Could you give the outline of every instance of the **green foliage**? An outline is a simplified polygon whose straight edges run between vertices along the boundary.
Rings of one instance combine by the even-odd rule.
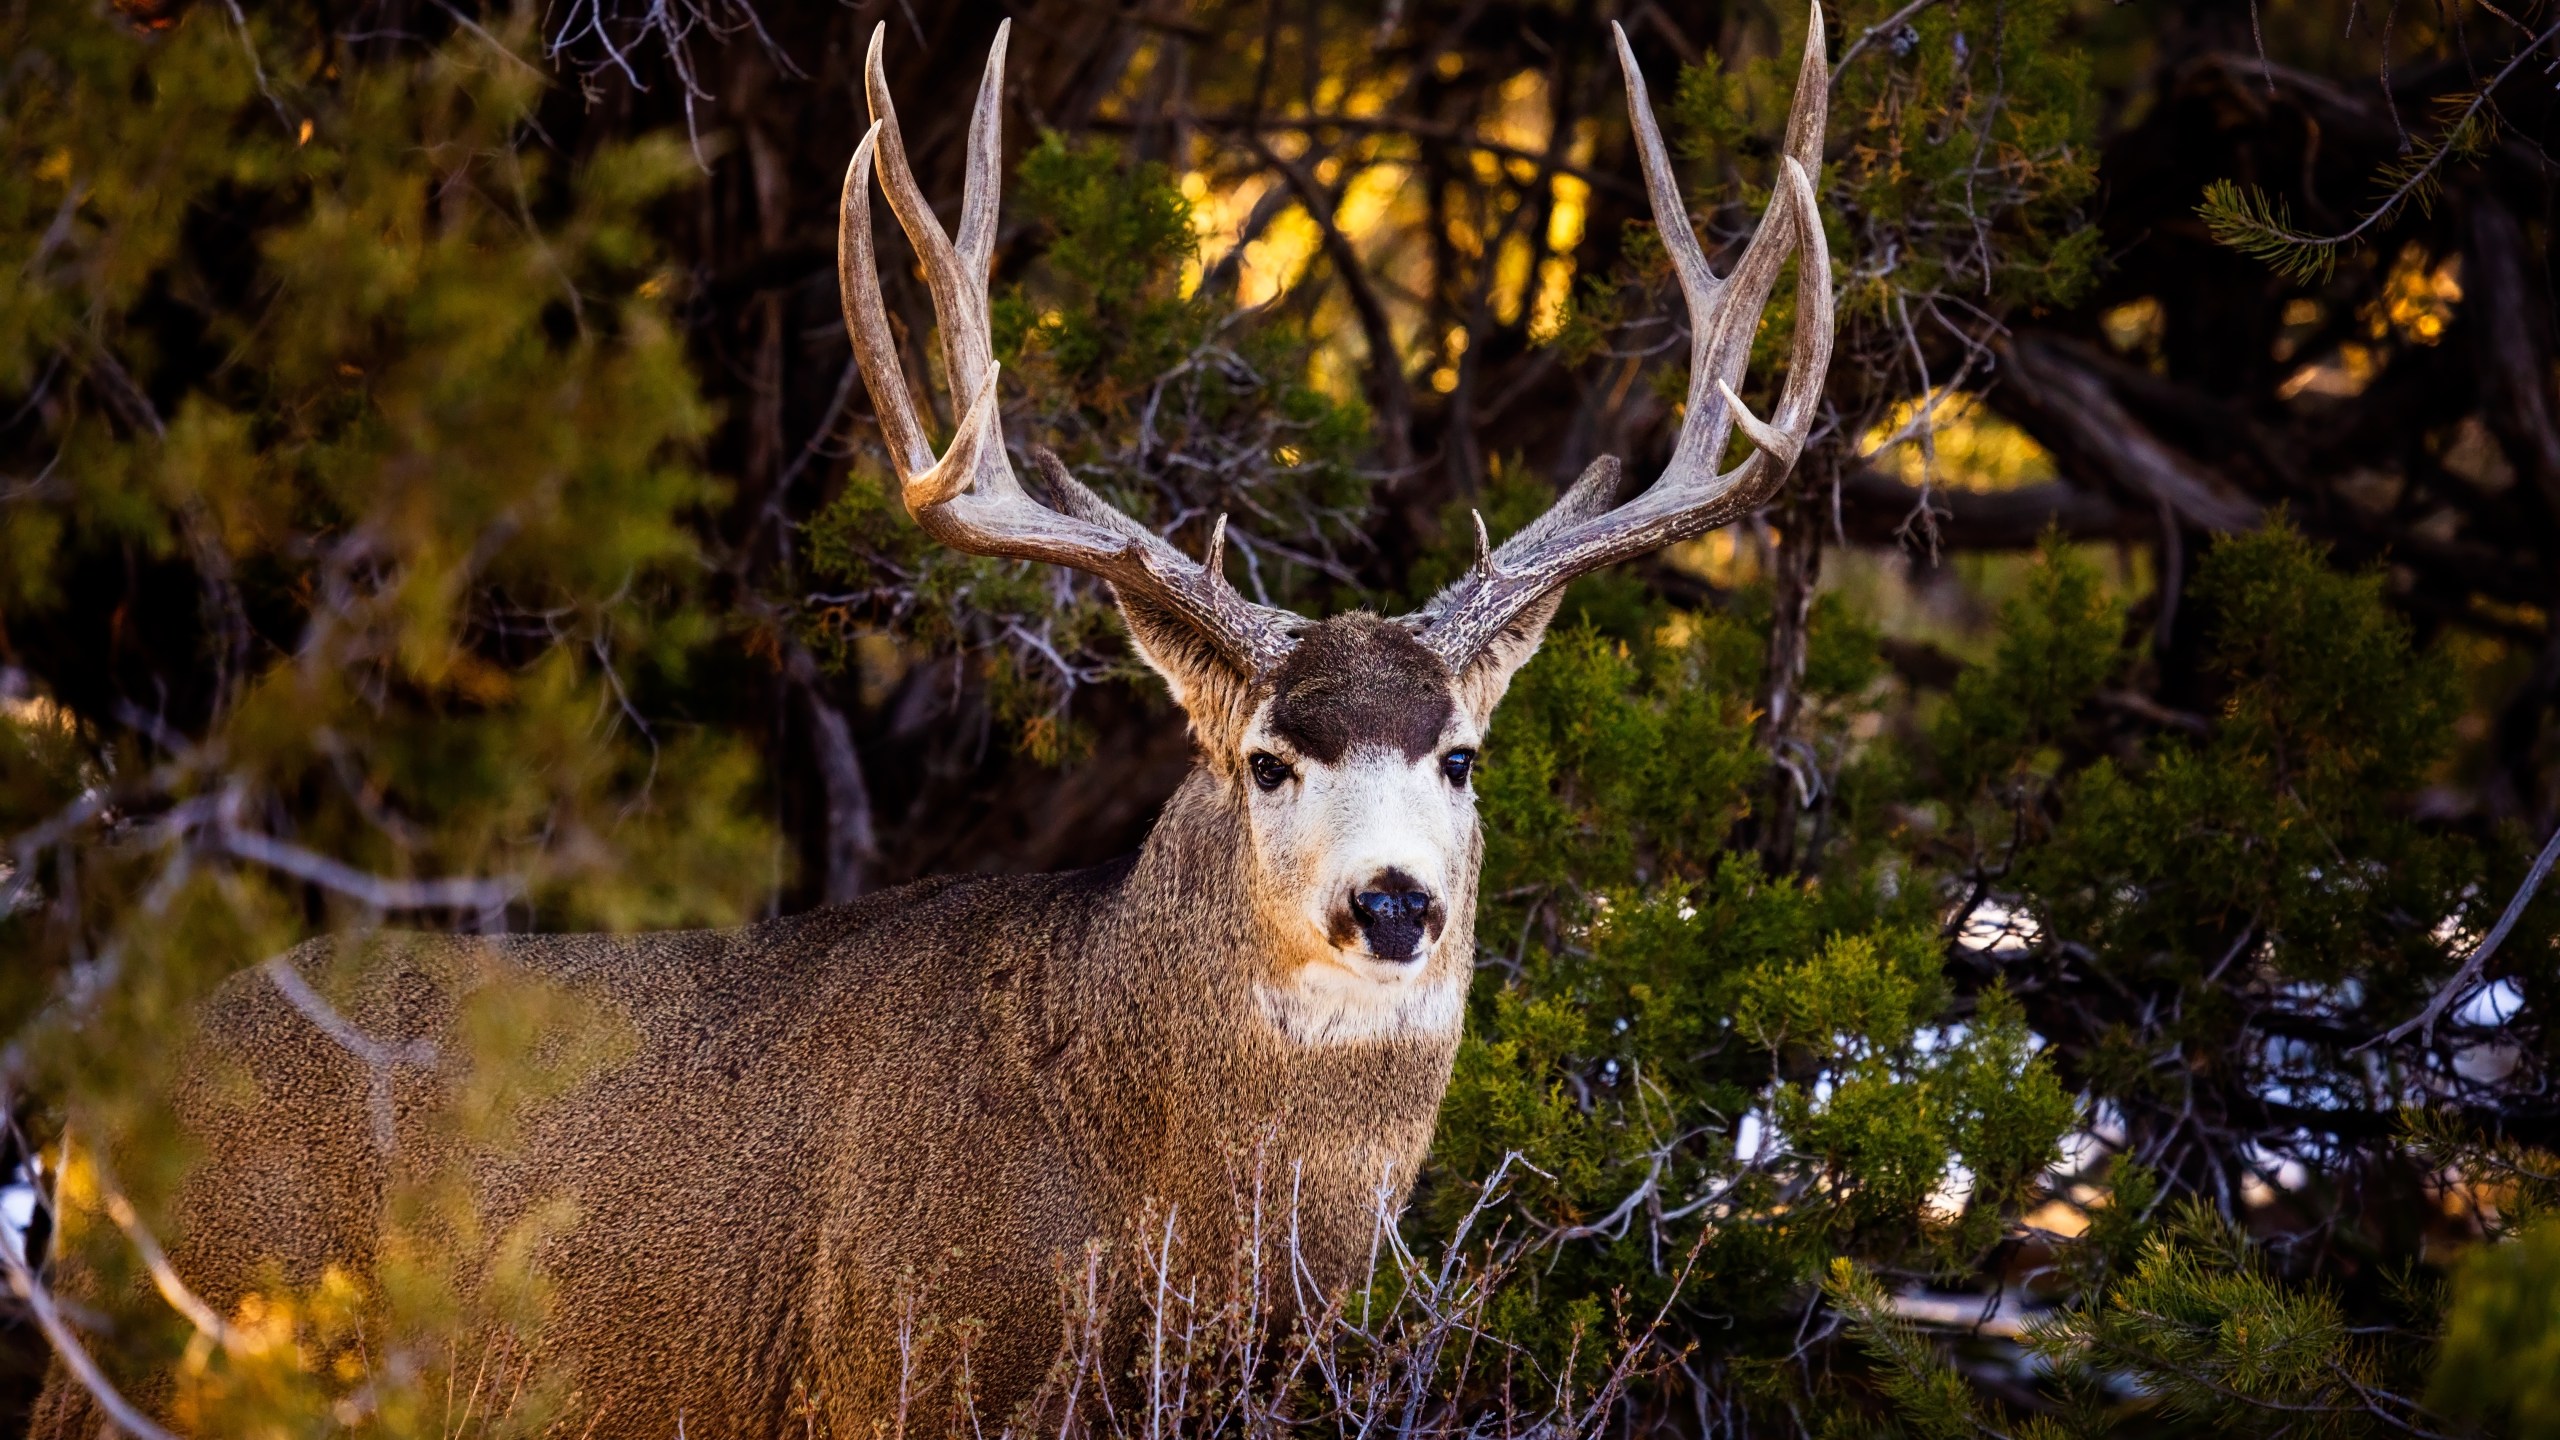
[[[2263,936],[2262,962],[2283,975],[2326,984],[2351,975],[2389,1007],[2415,1008],[2446,964],[2444,939],[2397,916],[2466,914],[2477,904],[2461,895],[2475,864],[2467,845],[2412,824],[2392,796],[2420,778],[2448,739],[2452,676],[2440,656],[2420,655],[2382,601],[2379,575],[2339,576],[2298,535],[2278,524],[2215,548],[2194,589],[2210,615],[2213,663],[2226,685],[2223,710],[2205,741],[2163,741],[2138,770],[2103,758],[2070,780],[2063,823],[2019,866],[2049,925],[2123,966],[2192,965],[2202,972]]]
[[[2199,1079],[2236,1103],[2347,1104],[2374,1072],[2348,1048],[2255,1036],[2244,995],[2295,994],[2388,1017],[2413,1013],[2459,959],[2459,928],[2486,922],[2473,848],[2413,820],[2404,799],[2449,740],[2452,673],[2389,609],[2379,575],[2343,573],[2281,520],[2213,548],[2188,594],[2203,615],[2214,718],[2134,745],[2098,743],[2108,688],[2141,664],[2143,642],[2089,560],[2050,540],[2003,613],[1993,653],[1902,739],[1859,747],[1832,728],[1863,705],[1874,671],[1835,655],[1811,690],[1812,734],[1841,757],[1838,804],[1900,822],[1827,847],[1805,875],[1770,875],[1747,844],[1765,789],[1751,732],[1761,624],[1747,595],[1719,614],[1667,615],[1623,638],[1571,628],[1521,675],[1487,745],[1483,800],[1489,834],[1479,943],[1490,953],[1441,1130],[1433,1219],[1474,1202],[1460,1178],[1516,1153],[1529,1169],[1511,1198],[1561,1254],[1538,1280],[1544,1301],[1664,1293],[1666,1257],[1701,1248],[1677,1313],[1692,1317],[1693,1364],[1733,1403],[1809,1407],[1854,1428],[1883,1410],[1920,1435],[2115,1434],[2157,1422],[2358,1434],[2417,1416],[2439,1295],[2417,1275],[2350,1293],[2296,1278],[2192,1190],[2167,1203],[2157,1162],[2124,1155],[2081,1179],[2078,1234],[2029,1232],[2025,1216],[2057,1193],[2057,1142],[2101,1105],[2140,1136],[2196,1107]],[[2046,1313],[2025,1342],[2048,1368],[2046,1415],[2009,1416],[1963,1379],[1877,1277],[1964,1276],[2017,1242],[2049,1248]],[[2540,1343],[2521,1276],[2540,1251],[2521,1243],[2465,1272],[2474,1355]],[[2536,1216],[2535,1159],[2420,1128],[2434,1164]],[[1854,1326],[1866,1363],[1838,1376],[1795,1368],[1801,1309],[1814,1291]],[[1956,935],[1993,899],[2029,923],[1999,950]],[[1874,643],[1816,610],[1831,645]]]
[[[40,516],[67,539],[17,576],[13,614],[51,609],[75,569],[122,548],[219,554],[237,590],[208,597],[206,623],[241,647],[225,714],[224,766],[253,791],[335,793],[337,803],[301,809],[302,840],[359,865],[431,873],[519,873],[552,922],[635,925],[724,912],[762,879],[761,834],[720,817],[749,780],[742,752],[670,735],[596,744],[596,713],[620,714],[616,689],[680,671],[709,631],[681,588],[695,546],[680,517],[717,491],[686,456],[709,424],[653,280],[639,212],[685,172],[681,151],[660,140],[618,147],[558,177],[511,139],[538,92],[519,59],[470,40],[404,71],[362,72],[311,96],[311,141],[281,131],[252,87],[239,41],[210,20],[149,43],[75,7],[48,7],[12,52],[45,58],[9,96],[22,173],[68,154],[62,188],[100,177],[63,239],[13,234],[0,247],[43,261],[0,302],[28,343],[9,363],[32,375],[56,343],[103,383],[158,390],[156,336],[116,322],[148,286],[201,296],[201,339],[228,362],[158,415],[85,405],[63,416],[63,491],[6,508],[10,524]],[[230,309],[166,209],[216,184],[270,189],[276,221],[255,238],[254,309]],[[148,134],[53,129],[53,117],[95,110],[127,115]],[[534,202],[561,207],[559,222],[530,232],[521,217]],[[536,615],[535,644],[497,641]],[[670,849],[688,859],[661,871],[646,858]],[[75,303],[85,339],[58,332]],[[138,112],[121,100],[140,87],[156,97]]]
[[[2244,187],[2227,179],[2210,182],[2196,210],[2217,242],[2264,262],[2286,278],[2305,285],[2325,281],[2334,269],[2338,245],[2324,237],[2308,235],[2295,230],[2288,205],[2253,186]]]
[[[2010,1427],[1988,1409],[1978,1391],[1942,1359],[1931,1336],[1895,1313],[1888,1292],[1874,1276],[1844,1257],[1834,1261],[1822,1284],[1825,1302],[1855,1323],[1861,1348],[1878,1375],[1877,1387],[1899,1427],[1930,1440],[1971,1440],[1975,1437],[2017,1437],[2021,1440],[2045,1440],[2065,1432],[2044,1416]]]
[[[2189,594],[2204,611],[2218,712],[2200,736],[2172,732],[2129,752],[2093,749],[2088,734],[2100,686],[2131,660],[2120,619],[2085,564],[2051,548],[2014,605],[1991,664],[1960,679],[1931,733],[1939,805],[1970,822],[1947,827],[1934,849],[1977,902],[1992,893],[2036,922],[2023,955],[2060,952],[2098,981],[2107,1000],[2045,999],[2034,1012],[2082,1056],[2074,1081],[2115,1109],[2137,1154],[2175,1155],[2145,1141],[2205,1106],[2292,1104],[2351,1113],[2384,1072],[2353,1049],[2354,1015],[2411,1015],[2459,961],[2465,931],[2484,922],[2479,862],[2468,844],[2415,823],[2403,800],[2446,747],[2454,712],[2447,657],[2419,649],[2386,603],[2379,574],[2341,574],[2282,520],[2214,547]],[[2254,1432],[2380,1433],[2438,1425],[2418,1399],[2505,1426],[2539,1403],[2529,1386],[2471,1385],[2455,1406],[2451,1379],[2425,1385],[2443,1294],[2417,1272],[2395,1270],[2352,1291],[2300,1277],[2194,1191],[2155,1223],[2162,1176],[2127,1156],[2098,1176],[2084,1233],[2058,1244],[2054,1305],[2024,1342],[2047,1368],[2048,1417],[2073,1434],[2134,1433],[2163,1422]],[[1831,1300],[1856,1323],[1882,1395],[1924,1434],[2016,1433],[2013,1422],[1949,1383],[1949,1366],[1863,1273],[1838,1271]],[[2445,1374],[2478,1375],[2543,1343],[2526,1286],[2540,1251],[2526,1240],[2498,1246],[2464,1265]],[[2520,1225],[2542,1214],[2549,1160],[2511,1145],[2486,1147],[2446,1117],[2409,1112],[2411,1157],[2466,1195],[2495,1195]],[[2297,995],[2334,1028],[2328,1040],[2253,1033],[2251,1011]]]
[[[1478,1199],[1466,1181],[1518,1156],[1509,1201],[1558,1248],[1514,1334],[1535,1347],[1562,1343],[1551,1316],[1619,1293],[1658,1305],[1678,1257],[1696,1251],[1695,1271],[1677,1302],[1717,1370],[1738,1373],[1785,1354],[1786,1316],[1842,1250],[1932,1268],[1955,1265],[1993,1240],[2031,1192],[2078,1109],[2044,1060],[2016,1002],[1997,986],[1963,996],[1951,987],[1931,902],[1864,853],[1819,876],[1771,875],[1739,836],[1765,791],[1766,766],[1752,734],[1766,600],[1744,599],[1725,613],[1664,613],[1620,639],[1585,623],[1552,635],[1540,658],[1518,676],[1487,744],[1481,786],[1488,835],[1478,942],[1489,953],[1443,1118],[1419,1233],[1439,1234]],[[1873,635],[1820,606],[1808,689],[1817,740],[1830,742],[1876,674]],[[1753,1318],[1729,1334],[1715,1317]]]
[[[2270,766],[2274,783],[2298,792],[2307,808],[2327,808],[2379,797],[2373,781],[2387,774],[2424,775],[2447,748],[2456,708],[2449,657],[2416,652],[2405,623],[2385,603],[2380,572],[2340,576],[2300,534],[2280,523],[2216,547],[2197,578],[2195,594],[2210,610],[2215,667],[2231,685],[2216,738]]]
[[[2087,1436],[2209,1429],[2235,1433],[2358,1435],[2430,1430],[2431,1417],[2405,1397],[2425,1370],[2426,1348],[2351,1322],[2338,1296],[2320,1287],[2293,1283],[2275,1272],[2251,1240],[2201,1202],[2189,1200],[2158,1225],[2121,1226],[2103,1240],[2094,1230],[2083,1246],[2116,1248],[2124,1263],[2076,1300],[2029,1323],[2021,1342],[2043,1371],[2044,1413],[2010,1416],[1963,1380],[1928,1336],[1898,1312],[1876,1277],[1843,1258],[1825,1283],[1825,1298],[1852,1322],[1873,1369],[1874,1388],[1906,1428],[1930,1436]],[[2141,1198],[2148,1178],[2136,1171],[2118,1189],[2119,1201]]]
[[[2051,748],[2068,734],[2075,718],[2122,663],[2118,649],[2124,629],[2120,607],[2103,588],[2094,566],[2049,535],[2022,592],[2003,604],[2000,614],[2000,637],[1990,664],[1960,674],[1933,736],[1948,791],[1963,797],[1982,793],[2004,779],[2050,773],[2058,759]]]
[[[1183,300],[1177,292],[1181,268],[1196,249],[1191,208],[1160,164],[1126,166],[1112,148],[1097,142],[1075,147],[1053,131],[1017,167],[1019,201],[1045,224],[1052,238],[1043,258],[1057,284],[1044,309],[1019,287],[1004,297],[993,315],[999,357],[1011,364],[1036,351],[1059,380],[1096,408],[1121,412],[1128,394],[1141,392],[1157,374],[1180,362],[1184,351]]]
[[[477,1433],[540,1434],[565,1396],[520,1366],[537,1337],[539,1232],[575,1221],[548,1211],[520,1235],[482,1237],[470,1194],[431,1164],[388,1185],[392,1227],[376,1274],[277,1280],[211,1333],[194,1333],[134,1277],[124,1226],[150,1234],[191,1162],[166,1107],[197,1003],[224,978],[321,934],[344,939],[310,1003],[350,1007],[386,974],[375,932],[402,923],[577,929],[735,922],[776,880],[749,747],[687,726],[665,704],[713,660],[722,625],[703,601],[694,513],[722,495],[697,454],[713,422],[672,319],[649,214],[692,168],[664,136],[607,145],[566,166],[528,133],[544,80],[530,9],[392,60],[344,65],[204,6],[151,33],[94,4],[0,8],[0,402],[53,458],[32,483],[0,489],[0,635],[91,636],[94,663],[66,670],[88,693],[15,695],[0,713],[0,953],[8,953],[9,1076],[57,1105],[78,1138],[62,1168],[66,1273],[90,1267],[119,1342],[108,1366],[124,1382],[175,1373],[174,1415],[202,1434],[422,1433],[448,1424],[447,1391],[485,1365],[515,1396],[482,1406]],[[587,1077],[616,1054],[615,1027],[567,994],[464,966],[454,1144],[505,1147],[516,1107]]]
[[[2440,1362],[2427,1393],[2430,1405],[2441,1413],[2521,1437],[2560,1434],[2560,1225],[2545,1219],[2506,1243],[2480,1247],[2465,1258],[2454,1272]]]
[[[1846,130],[1848,154],[1836,182],[1842,229],[1860,253],[1880,251],[1900,258],[1891,279],[1848,287],[1843,304],[1883,315],[1889,289],[1917,297],[1953,291],[1988,296],[2007,306],[2065,304],[2095,279],[2101,241],[2079,214],[2095,187],[2094,114],[2085,58],[2065,38],[2069,6],[2045,3],[1931,6],[1910,17],[1907,29],[1842,72],[1834,101],[1835,131]],[[1842,16],[1844,35],[1874,21]]]
[[[2061,1373],[2089,1380],[2112,1372],[2140,1376],[2145,1408],[2188,1422],[2257,1431],[2278,1414],[2322,1434],[2372,1433],[2381,1419],[2382,1398],[2411,1385],[2424,1352],[2378,1341],[2352,1328],[2338,1298],[2320,1287],[2291,1284],[2271,1272],[2249,1240],[2199,1201],[2183,1205],[2143,1246],[2131,1269],[2108,1288],[2103,1302],[2071,1308],[2029,1329],[2027,1348]]]

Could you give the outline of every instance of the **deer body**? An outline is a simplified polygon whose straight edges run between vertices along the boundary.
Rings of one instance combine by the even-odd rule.
[[[533,1108],[509,1144],[462,1160],[492,1236],[561,1199],[577,1211],[532,1257],[552,1292],[541,1358],[564,1363],[598,1435],[714,1437],[799,1433],[811,1407],[824,1434],[864,1435],[896,1405],[899,1307],[984,1327],[969,1356],[977,1403],[993,1424],[1036,1390],[1059,1354],[1063,1315],[1088,1240],[1125,1259],[1172,1206],[1186,1265],[1218,1266],[1257,1162],[1270,1172],[1274,1217],[1294,1190],[1299,1253],[1313,1274],[1339,1284],[1365,1259],[1381,1204],[1399,1205],[1427,1143],[1459,1035],[1455,1005],[1431,1028],[1385,1027],[1352,1043],[1299,1043],[1273,1027],[1235,955],[1252,940],[1222,789],[1194,777],[1132,860],[1071,874],[927,881],[846,906],[729,932],[415,940],[369,977],[346,1018],[394,1044],[449,1034],[465,952],[493,943],[504,967],[559,985],[628,1032],[632,1052],[568,1094]],[[204,1016],[205,1085],[181,1096],[181,1113],[212,1142],[171,1228],[173,1262],[217,1306],[257,1289],[270,1261],[305,1286],[333,1263],[370,1278],[384,1188],[398,1166],[448,1163],[427,1115],[452,1076],[404,1071],[396,1147],[382,1151],[368,1115],[366,1072],[253,970],[226,986]],[[89,1436],[82,1396],[58,1383],[36,1434]],[[948,1395],[949,1339],[923,1359],[939,1372],[911,1402],[929,1410]],[[1452,957],[1435,984],[1463,986],[1465,961]],[[1200,927],[1164,926],[1170,911],[1206,916]],[[316,976],[328,956],[315,946],[297,959]]]
[[[587,1434],[698,1437],[886,1433],[899,1404],[902,1315],[974,1323],[968,1374],[989,1431],[1052,1372],[1072,1283],[1096,1244],[1126,1261],[1163,1233],[1188,1284],[1234,1258],[1261,1173],[1266,1225],[1285,1235],[1291,1290],[1349,1284],[1420,1167],[1460,1037],[1481,847],[1471,777],[1492,712],[1576,576],[1718,528],[1766,503],[1809,435],[1830,352],[1832,292],[1812,191],[1828,80],[1815,8],[1771,214],[1726,277],[1713,275],[1681,205],[1631,51],[1618,43],[1655,218],[1692,314],[1690,402],[1668,469],[1628,498],[1615,460],[1599,460],[1537,521],[1477,564],[1415,615],[1308,619],[1242,599],[1222,573],[1223,517],[1198,561],[1101,500],[1043,451],[1038,498],[1017,477],[1002,433],[985,286],[994,243],[1005,31],[1000,29],[971,124],[969,177],[955,233],[944,232],[908,171],[874,36],[868,79],[875,121],[847,175],[839,258],[848,327],[910,515],[937,540],[967,553],[1068,565],[1108,582],[1136,648],[1188,715],[1200,760],[1133,861],[1069,875],[932,881],[842,907],[726,933],[412,940],[372,972],[345,1017],[381,1046],[434,1040],[455,1026],[479,954],[578,996],[627,1034],[630,1048],[569,1089],[527,1106],[511,1142],[457,1154],[428,1120],[468,1078],[420,1064],[401,1074],[387,1113],[367,1071],[266,973],[235,978],[207,1010],[201,1065],[179,1108],[205,1150],[170,1228],[176,1270],[219,1310],[256,1287],[270,1264],[307,1283],[327,1265],[375,1271],[395,1166],[467,1174],[489,1238],[566,1200],[576,1221],[544,1228],[531,1259],[551,1289],[541,1357],[564,1364]],[[875,171],[928,280],[959,426],[940,455],[928,444],[878,282],[869,193]],[[1760,311],[1790,254],[1804,256],[1792,360],[1770,423],[1736,398]],[[57,1366],[34,1433],[85,1440],[98,1428],[86,1396]],[[1102,1316],[1105,1372],[1117,1375],[1141,1326],[1125,1298]],[[1732,471],[1713,469],[1736,427],[1756,448]],[[316,945],[285,961],[317,973],[331,953]]]

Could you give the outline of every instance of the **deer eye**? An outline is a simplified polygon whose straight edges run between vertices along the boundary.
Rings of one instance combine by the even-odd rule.
[[[1453,785],[1463,788],[1468,782],[1477,761],[1477,753],[1471,749],[1459,748],[1448,752],[1442,759],[1442,770]]]
[[[1249,757],[1249,765],[1256,783],[1263,791],[1274,791],[1293,777],[1294,772],[1285,762],[1266,752],[1257,752]]]

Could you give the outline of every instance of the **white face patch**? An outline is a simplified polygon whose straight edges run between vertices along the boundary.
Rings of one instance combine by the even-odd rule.
[[[1259,1008],[1273,1027],[1301,1044],[1328,1045],[1410,1036],[1446,1036],[1460,1025],[1469,970],[1478,838],[1474,781],[1454,782],[1447,767],[1450,752],[1474,748],[1474,721],[1453,712],[1439,744],[1416,758],[1389,744],[1356,744],[1333,765],[1299,753],[1269,727],[1267,708],[1250,722],[1244,741],[1246,756],[1264,756],[1263,776],[1287,775],[1266,789],[1250,760],[1242,769],[1258,911],[1276,942],[1269,969],[1254,985]],[[1365,895],[1427,898],[1429,919],[1403,929],[1367,924],[1356,900]]]

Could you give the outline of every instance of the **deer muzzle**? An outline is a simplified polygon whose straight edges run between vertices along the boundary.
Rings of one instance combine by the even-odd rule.
[[[1427,940],[1436,938],[1445,925],[1445,908],[1436,896],[1403,871],[1390,869],[1371,878],[1348,897],[1349,915],[1371,955],[1382,960],[1404,962],[1413,960]]]

